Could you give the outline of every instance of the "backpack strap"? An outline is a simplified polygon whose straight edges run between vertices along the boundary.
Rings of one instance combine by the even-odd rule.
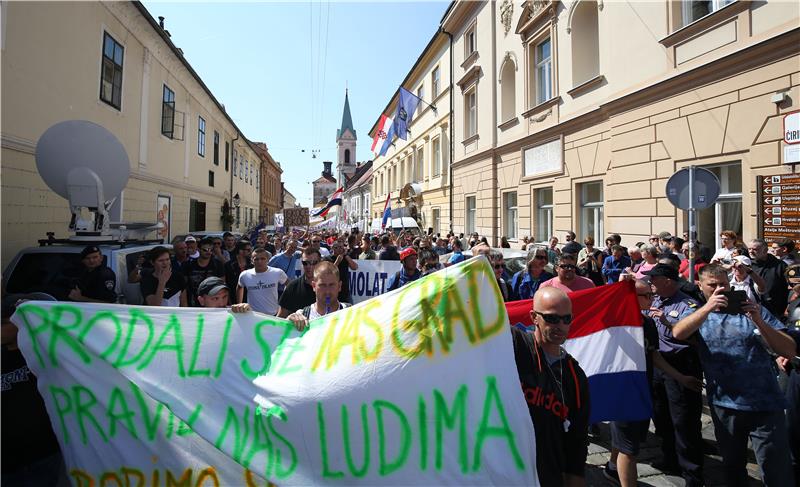
[[[397,271],[394,276],[394,280],[392,284],[387,290],[387,291],[391,291],[399,288],[400,286],[400,277],[401,271]]]
[[[306,319],[310,319],[311,310],[313,305],[310,305],[303,308],[302,313]]]

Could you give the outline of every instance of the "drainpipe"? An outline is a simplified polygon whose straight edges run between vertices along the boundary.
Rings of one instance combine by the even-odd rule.
[[[449,173],[449,208],[450,232],[453,232],[454,212],[453,177],[454,141],[454,66],[453,43],[453,35],[442,28],[442,32],[447,35],[449,39],[450,69],[449,94],[450,107],[449,136],[450,155],[448,167]]]

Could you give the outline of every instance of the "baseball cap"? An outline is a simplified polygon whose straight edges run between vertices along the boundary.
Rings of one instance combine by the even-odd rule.
[[[201,296],[210,295],[208,296],[213,296],[217,295],[220,291],[229,289],[221,278],[217,277],[208,277],[199,284],[198,291],[198,295]]]
[[[80,255],[81,259],[85,258],[86,257],[90,254],[97,252],[99,253],[102,251],[95,245],[88,245],[81,251]]]
[[[660,263],[655,266],[651,269],[642,273],[651,277],[655,277],[662,276],[672,280],[678,281],[679,277],[678,270],[673,266],[668,264],[664,264]]]
[[[671,240],[672,238],[672,234],[671,236],[670,232],[664,231],[658,234],[659,239],[664,240]]]
[[[732,258],[740,264],[742,264],[746,266],[751,266],[752,262],[750,258],[746,256],[740,255],[739,255]]]
[[[403,249],[400,253],[400,261],[404,260],[408,257],[413,255],[417,255],[417,254],[416,250],[412,247],[407,247],[409,248]]]
[[[185,242],[196,242],[196,238],[195,237],[191,235],[187,235],[184,241]]]

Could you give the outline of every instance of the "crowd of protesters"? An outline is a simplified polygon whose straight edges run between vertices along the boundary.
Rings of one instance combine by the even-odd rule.
[[[800,448],[800,381],[797,326],[800,322],[800,263],[792,240],[768,244],[759,238],[743,242],[733,231],[722,231],[718,250],[698,242],[691,270],[688,240],[665,232],[651,235],[648,242],[623,243],[619,235],[609,234],[602,249],[588,236],[580,244],[574,232],[567,232],[562,246],[556,236],[541,244],[524,237],[518,244],[517,253],[525,256],[522,270],[510,269],[504,251],[513,245],[503,236],[497,249],[476,233],[439,235],[430,230],[424,235],[390,231],[380,235],[326,231],[257,232],[250,238],[237,239],[232,233],[198,239],[191,235],[152,249],[126,279],[139,285],[145,306],[230,308],[233,312],[257,312],[289,319],[301,331],[314,319],[350,305],[350,274],[364,260],[395,260],[402,268],[388,278],[385,290],[391,291],[472,257],[487,257],[505,302],[533,298],[533,334],[513,328],[514,356],[536,433],[537,468],[542,485],[583,485],[588,441],[590,400],[587,380],[579,364],[563,348],[573,316],[569,293],[629,280],[633,281],[643,321],[645,354],[653,407],[653,425],[661,441],[662,459],[653,467],[682,476],[687,486],[704,485],[704,453],[708,447],[701,436],[701,417],[704,399],[709,406],[727,486],[747,485],[747,448],[749,439],[766,486],[797,485]],[[612,456],[603,469],[604,476],[624,486],[636,485],[636,459],[651,421],[611,422]],[[20,479],[64,463],[54,456],[58,449],[50,430],[27,454],[3,448],[3,484],[13,485]],[[115,275],[102,265],[99,248],[88,246],[81,255],[85,273],[68,297],[74,301],[115,302]],[[35,391],[35,379],[27,370],[24,381],[7,382],[6,376],[27,368],[18,352],[3,354],[3,401],[14,411],[22,407],[46,422],[46,414]],[[3,348],[16,352],[16,332],[8,320],[17,303],[3,302]],[[556,407],[544,407],[538,399],[549,393],[570,412],[555,414]],[[3,407],[3,427],[13,422]],[[55,485],[53,478],[36,485]],[[25,430],[11,433],[26,439]]]

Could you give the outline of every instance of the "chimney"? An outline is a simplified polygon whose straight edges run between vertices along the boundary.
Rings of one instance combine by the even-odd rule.
[[[323,176],[328,176],[332,177],[332,161],[323,161],[324,169],[322,173]]]
[[[159,21],[159,24],[160,28],[164,29],[164,22],[165,18],[164,16],[160,16],[158,17]]]

